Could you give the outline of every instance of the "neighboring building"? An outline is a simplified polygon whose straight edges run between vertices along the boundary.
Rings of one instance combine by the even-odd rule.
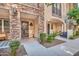
[[[44,10],[45,23],[45,29],[44,27],[46,33],[47,31],[48,35],[49,33],[58,32],[67,32],[67,30],[72,26],[68,27],[70,26],[67,24],[66,25],[65,19],[69,10],[77,6],[77,4],[75,3],[53,3],[53,4],[49,6],[45,5],[45,9],[44,7],[45,11]]]
[[[25,3],[27,4],[19,3],[10,3],[12,4],[8,3],[4,4],[5,3],[0,3],[0,32],[8,33],[7,34],[8,38],[11,39],[19,39],[28,37],[31,38],[35,37],[39,37],[39,34],[43,32],[50,34],[50,33],[57,32],[66,32],[68,28],[67,27],[65,22],[64,19],[66,16],[68,11],[74,7],[76,5],[72,3],[67,4],[65,3],[59,4],[61,3],[54,3],[50,6],[47,7],[45,4],[41,3]]]

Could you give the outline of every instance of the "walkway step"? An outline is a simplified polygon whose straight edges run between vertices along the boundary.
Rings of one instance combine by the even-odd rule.
[[[5,48],[9,46],[9,42],[7,41],[1,41],[0,44],[0,48]]]

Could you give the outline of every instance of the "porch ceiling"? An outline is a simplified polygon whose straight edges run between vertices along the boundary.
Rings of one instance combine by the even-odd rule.
[[[21,18],[32,19],[36,19],[37,17],[38,16],[26,13],[21,12]]]
[[[9,10],[5,9],[1,9],[0,7],[0,18],[8,18],[9,16]]]
[[[49,22],[57,23],[64,24],[64,22],[62,18],[50,16],[52,17],[50,18]]]
[[[62,19],[53,18],[48,21],[54,23],[64,24],[64,21],[63,23]]]

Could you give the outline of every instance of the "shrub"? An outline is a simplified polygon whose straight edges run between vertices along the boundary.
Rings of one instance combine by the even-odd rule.
[[[57,33],[53,33],[48,35],[47,42],[51,42],[56,39],[54,38],[59,34]]]
[[[70,39],[74,39],[74,36],[72,35],[68,38]]]
[[[50,35],[54,38],[53,39],[54,41],[55,37],[59,34],[55,32]]]
[[[53,38],[51,35],[48,35],[47,42],[52,42]]]
[[[12,41],[11,41],[9,45],[11,50],[11,54],[12,56],[16,56],[16,52],[20,45],[20,42],[18,40],[14,40]]]
[[[76,35],[79,35],[79,31],[76,31]]]
[[[42,43],[46,41],[46,33],[40,33],[40,39]]]

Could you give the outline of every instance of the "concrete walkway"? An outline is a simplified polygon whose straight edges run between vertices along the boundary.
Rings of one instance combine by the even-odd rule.
[[[36,39],[28,39],[22,42],[22,43],[24,46],[27,52],[28,56],[70,56],[75,55],[73,54],[79,51],[79,49],[78,45],[79,43],[79,39],[75,40],[68,41],[65,43],[60,44],[53,47],[47,48],[46,48],[40,44],[38,42]]]

